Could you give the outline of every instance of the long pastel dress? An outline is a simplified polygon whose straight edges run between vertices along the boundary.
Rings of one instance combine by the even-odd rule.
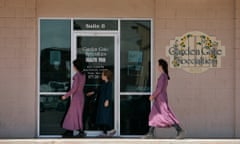
[[[152,95],[154,97],[154,101],[152,107],[149,117],[149,126],[155,127],[159,127],[161,128],[166,127],[170,127],[175,124],[179,124],[179,122],[169,106],[168,103],[167,89],[168,83],[168,78],[167,74],[163,73],[162,73],[158,79],[158,81],[156,89]]]
[[[83,115],[84,103],[84,95],[83,90],[85,83],[86,79],[85,74],[83,74],[79,72],[78,72],[74,75],[73,80],[74,80],[72,86],[71,90],[64,95],[64,96],[68,97],[72,95],[72,97],[70,105],[67,113],[63,122],[63,128],[69,130],[82,130],[83,128],[83,124],[82,119]]]

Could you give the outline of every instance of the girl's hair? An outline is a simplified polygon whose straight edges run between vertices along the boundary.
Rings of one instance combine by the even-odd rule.
[[[73,61],[73,64],[79,72],[83,73],[84,67],[84,61],[81,61],[81,59],[77,59]]]
[[[110,70],[106,69],[104,70],[103,71],[104,76],[106,76],[109,81],[112,81],[113,79],[113,74]]]
[[[167,74],[168,78],[169,81],[170,79],[168,72],[168,64],[164,59],[160,59],[158,60],[159,66],[162,66],[163,71]]]

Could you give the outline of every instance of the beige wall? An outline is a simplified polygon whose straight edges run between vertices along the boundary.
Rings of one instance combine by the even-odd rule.
[[[39,17],[65,17],[96,18],[104,18],[108,17],[113,18],[118,17],[116,18],[127,17],[125,18],[134,17],[132,18],[139,17],[143,18],[146,17],[153,17],[154,15],[154,0],[99,0],[70,0],[72,1],[64,0],[37,0],[37,5],[38,7],[37,12]]]
[[[211,69],[204,73],[200,74],[193,74],[187,73],[181,70],[170,69],[170,75],[172,76],[172,80],[170,80],[169,91],[169,95],[170,103],[186,131],[188,137],[233,137],[234,135],[235,110],[234,103],[235,98],[234,91],[235,82],[234,71],[234,14],[234,0],[195,0],[197,1],[189,0],[156,0],[155,37],[155,62],[158,58],[162,57],[166,58],[165,53],[165,47],[169,45],[169,41],[173,39],[177,36],[182,36],[184,33],[192,31],[200,31],[215,37],[222,42],[226,49],[226,56],[222,58],[222,68],[218,69]],[[174,130],[158,130],[159,137],[160,136],[170,135]]]
[[[236,10],[236,19],[235,23],[236,25],[235,38],[236,36],[235,45],[236,43],[235,52],[235,67],[236,65],[235,74],[236,74],[235,81],[236,86],[235,87],[235,111],[236,115],[235,126],[236,137],[240,138],[240,72],[239,74],[240,70],[240,0],[236,0],[235,4]]]
[[[1,96],[0,105],[0,137],[34,137],[36,133],[36,109],[37,111],[36,102],[36,69],[37,63],[36,59],[37,55],[36,26],[36,9],[34,0],[0,0],[0,70],[0,98]]]
[[[0,92],[2,100],[0,102],[0,137],[32,137],[36,136],[37,119],[37,80],[37,18],[42,17],[62,17],[95,18],[153,18],[154,26],[154,64],[161,57],[168,59],[165,55],[165,48],[175,36],[180,36],[187,32],[197,30],[215,37],[222,42],[226,49],[226,56],[222,58],[222,68],[218,69],[213,69],[201,74],[191,74],[180,70],[170,69],[171,78],[169,85],[169,96],[170,104],[187,133],[186,137],[240,137],[240,76],[239,72],[240,68],[240,58],[239,54],[240,44],[240,0],[133,0],[63,0],[0,0],[0,69],[1,73],[0,78]],[[174,136],[174,129],[158,129],[156,134],[160,137],[170,137]],[[154,66],[154,84],[158,76]]]

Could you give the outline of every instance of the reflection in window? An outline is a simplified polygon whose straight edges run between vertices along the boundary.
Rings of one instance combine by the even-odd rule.
[[[59,95],[49,96],[51,95],[41,95],[40,98],[40,134],[43,135],[60,135],[65,131],[62,127],[62,122],[69,105],[69,101],[70,99],[63,101],[61,100],[61,96]]]
[[[40,57],[40,91],[43,92],[65,92],[70,88],[71,72],[70,52],[71,44],[71,21],[69,20],[41,20],[40,25],[40,30],[41,28],[40,35],[40,48],[41,52]]]
[[[131,21],[127,20],[125,21],[121,21],[121,52],[120,56],[121,66],[120,64],[121,70],[121,84],[120,86],[121,92],[150,92],[151,76],[151,70],[150,72],[151,64],[151,25],[150,21]]]
[[[114,48],[115,44],[114,37],[112,36],[78,36],[77,39],[77,54],[78,58],[83,57],[86,59],[87,65],[84,70],[84,73],[85,71],[87,77],[85,85],[85,92],[98,91],[103,81],[101,80],[101,76],[102,72],[104,69],[108,69],[112,71],[114,74]],[[89,97],[85,97],[84,117],[84,124],[85,130],[98,130],[99,126],[97,125],[96,124],[96,117],[98,101],[98,96],[96,93],[96,95]]]
[[[120,130],[121,135],[142,135],[148,132],[148,117],[150,110],[150,102],[148,99],[149,96],[145,96],[135,95],[134,96],[130,95],[121,95],[120,112],[121,122],[120,120],[121,132]]]

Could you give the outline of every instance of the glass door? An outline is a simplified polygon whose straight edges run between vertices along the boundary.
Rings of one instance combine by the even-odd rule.
[[[117,94],[116,73],[117,71],[115,66],[116,60],[115,56],[117,44],[116,45],[117,38],[117,34],[114,33],[98,32],[91,33],[91,32],[86,33],[82,32],[75,32],[74,37],[74,49],[72,52],[72,58],[74,59],[79,58],[85,60],[86,64],[85,72],[87,78],[84,91],[86,95],[86,93],[94,91],[97,93],[95,95],[89,96],[85,96],[84,117],[83,115],[84,129],[86,130],[87,136],[96,136],[101,134],[100,127],[97,123],[96,120],[98,105],[99,94],[98,93],[99,89],[103,83],[101,79],[101,74],[104,69],[108,69],[112,72],[114,76],[113,81],[112,97],[113,101],[113,113],[112,115],[113,119],[113,123],[112,128],[117,129],[117,117],[116,113],[117,101]]]

